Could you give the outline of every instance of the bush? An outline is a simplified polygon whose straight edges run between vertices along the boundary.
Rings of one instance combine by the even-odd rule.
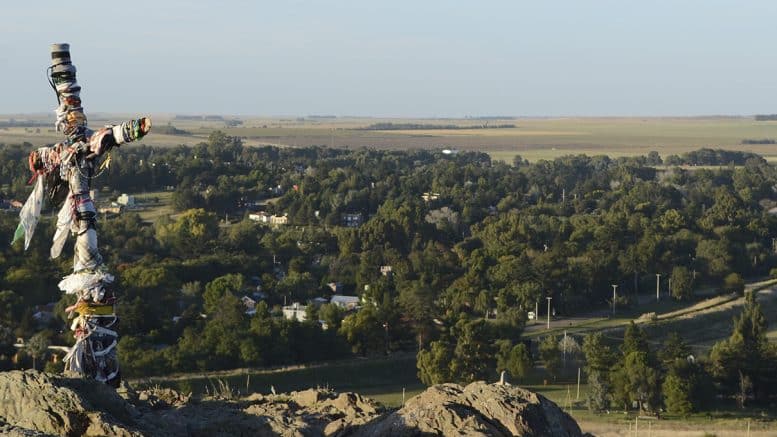
[[[728,293],[737,293],[742,294],[744,291],[744,281],[742,277],[737,273],[732,273],[724,277],[723,290]]]

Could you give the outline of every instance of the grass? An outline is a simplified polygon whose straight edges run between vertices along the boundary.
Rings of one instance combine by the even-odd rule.
[[[152,378],[134,382],[143,386],[149,386],[154,384],[200,395],[217,380],[222,380],[244,393],[270,393],[272,386],[278,393],[302,390],[313,387],[327,387],[341,392],[355,391],[380,401],[389,406],[401,405],[402,389],[406,389],[407,399],[425,389],[417,377],[416,360],[415,354],[396,354],[391,356],[365,359],[357,359],[307,366],[297,366],[287,369],[264,370],[248,369],[221,374],[215,373],[169,377]]]
[[[138,193],[134,194],[137,206],[131,211],[136,212],[140,215],[141,219],[147,222],[154,222],[159,218],[172,215],[174,212],[172,205],[172,198],[173,192],[169,191],[158,191],[154,192]]]

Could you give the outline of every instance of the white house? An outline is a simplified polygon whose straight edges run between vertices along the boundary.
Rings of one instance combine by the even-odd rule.
[[[296,320],[302,322],[306,321],[306,306],[296,302],[291,305],[282,307],[282,311],[285,318],[291,320]]]

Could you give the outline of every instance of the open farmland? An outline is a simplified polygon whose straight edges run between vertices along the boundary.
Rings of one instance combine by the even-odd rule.
[[[755,152],[771,160],[777,160],[777,147],[773,144],[742,144],[743,140],[777,140],[777,121],[756,121],[751,117],[663,118],[507,118],[487,121],[491,125],[515,125],[514,128],[484,128],[486,121],[478,119],[411,119],[343,118],[294,118],[224,117],[225,120],[237,120],[243,124],[230,127],[223,120],[181,120],[169,115],[157,115],[153,118],[157,130],[144,140],[145,144],[162,146],[193,145],[205,140],[212,131],[219,129],[230,135],[240,136],[247,146],[272,145],[294,147],[317,145],[350,148],[371,147],[385,149],[445,148],[488,152],[493,158],[510,162],[516,154],[530,160],[549,159],[568,154],[608,155],[612,157],[642,155],[654,150],[662,155],[677,154],[705,147]],[[0,142],[11,144],[26,141],[37,145],[54,142],[60,138],[50,127],[19,127],[0,129]],[[364,130],[377,123],[412,124],[423,126],[456,126],[456,129],[416,129]],[[93,126],[103,125],[111,120],[122,120],[130,116],[100,114],[89,119]],[[160,133],[167,124],[184,132],[176,135]],[[46,116],[14,116],[18,120],[46,120]],[[7,120],[12,116],[0,116],[0,121]]]

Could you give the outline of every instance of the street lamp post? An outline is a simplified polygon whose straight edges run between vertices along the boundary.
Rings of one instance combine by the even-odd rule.
[[[551,329],[550,328],[550,313],[551,303],[552,297],[548,297],[546,298],[547,300],[547,330]]]

